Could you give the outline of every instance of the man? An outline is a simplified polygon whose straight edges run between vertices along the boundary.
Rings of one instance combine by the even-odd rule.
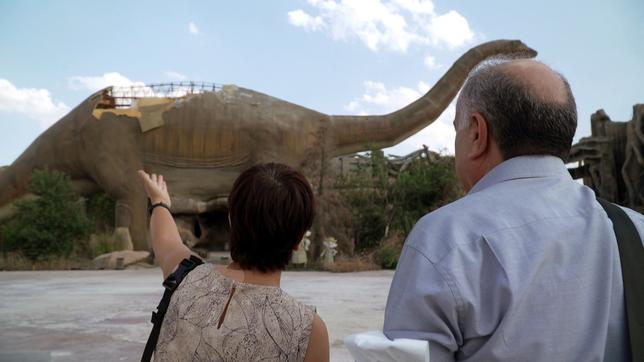
[[[624,361],[629,356],[625,318],[623,287],[618,248],[611,223],[592,190],[574,181],[568,173],[563,161],[569,152],[576,126],[576,105],[570,88],[564,77],[532,59],[490,63],[476,70],[469,78],[459,96],[454,124],[456,129],[455,154],[456,172],[468,195],[421,218],[406,240],[391,287],[385,313],[384,332],[389,338],[409,338],[429,341],[431,362],[458,360],[479,361]],[[644,235],[644,216],[626,208],[640,235]]]

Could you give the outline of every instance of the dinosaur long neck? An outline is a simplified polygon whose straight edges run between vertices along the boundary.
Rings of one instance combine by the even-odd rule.
[[[528,58],[537,54],[518,41],[507,41],[501,40],[486,43],[471,49],[458,59],[433,87],[423,96],[409,105],[399,110],[386,115],[374,116],[331,116],[331,129],[330,136],[333,137],[334,147],[330,150],[331,156],[348,154],[375,148],[383,148],[392,146],[414,134],[435,121],[455,97],[472,69],[489,57],[502,54],[512,55],[524,53]]]

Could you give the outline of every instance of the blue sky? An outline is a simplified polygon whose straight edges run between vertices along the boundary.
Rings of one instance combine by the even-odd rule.
[[[0,165],[11,164],[41,132],[97,89],[108,84],[154,83],[182,80],[198,80],[246,87],[329,114],[385,113],[399,108],[427,90],[464,51],[481,42],[502,38],[519,39],[540,52],[539,58],[567,76],[578,103],[579,123],[576,139],[590,134],[590,114],[602,107],[615,120],[631,120],[633,104],[644,101],[644,0],[584,1],[347,0],[251,1],[109,1],[0,1]],[[423,144],[449,153],[453,148],[452,106],[433,125],[388,151],[397,154],[408,153]]]

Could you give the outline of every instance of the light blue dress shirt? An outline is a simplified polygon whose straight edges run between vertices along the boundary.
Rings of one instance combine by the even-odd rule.
[[[624,361],[628,357],[622,278],[618,249],[611,223],[592,190],[574,181],[561,160],[551,156],[522,156],[505,161],[486,174],[466,196],[421,218],[410,233],[405,243],[390,290],[385,313],[384,332],[389,338],[408,338],[429,340],[431,362],[460,360],[472,361]],[[644,216],[626,208],[640,234],[644,236]]]

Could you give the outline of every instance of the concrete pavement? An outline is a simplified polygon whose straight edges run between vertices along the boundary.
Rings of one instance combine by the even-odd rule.
[[[0,361],[138,361],[151,328],[150,315],[163,293],[161,272],[158,268],[148,269],[113,271],[70,271],[0,272]],[[304,303],[314,305],[329,329],[332,361],[352,361],[342,342],[343,337],[355,332],[382,328],[384,308],[393,270],[355,273],[302,272],[284,272],[282,282],[283,289]]]

